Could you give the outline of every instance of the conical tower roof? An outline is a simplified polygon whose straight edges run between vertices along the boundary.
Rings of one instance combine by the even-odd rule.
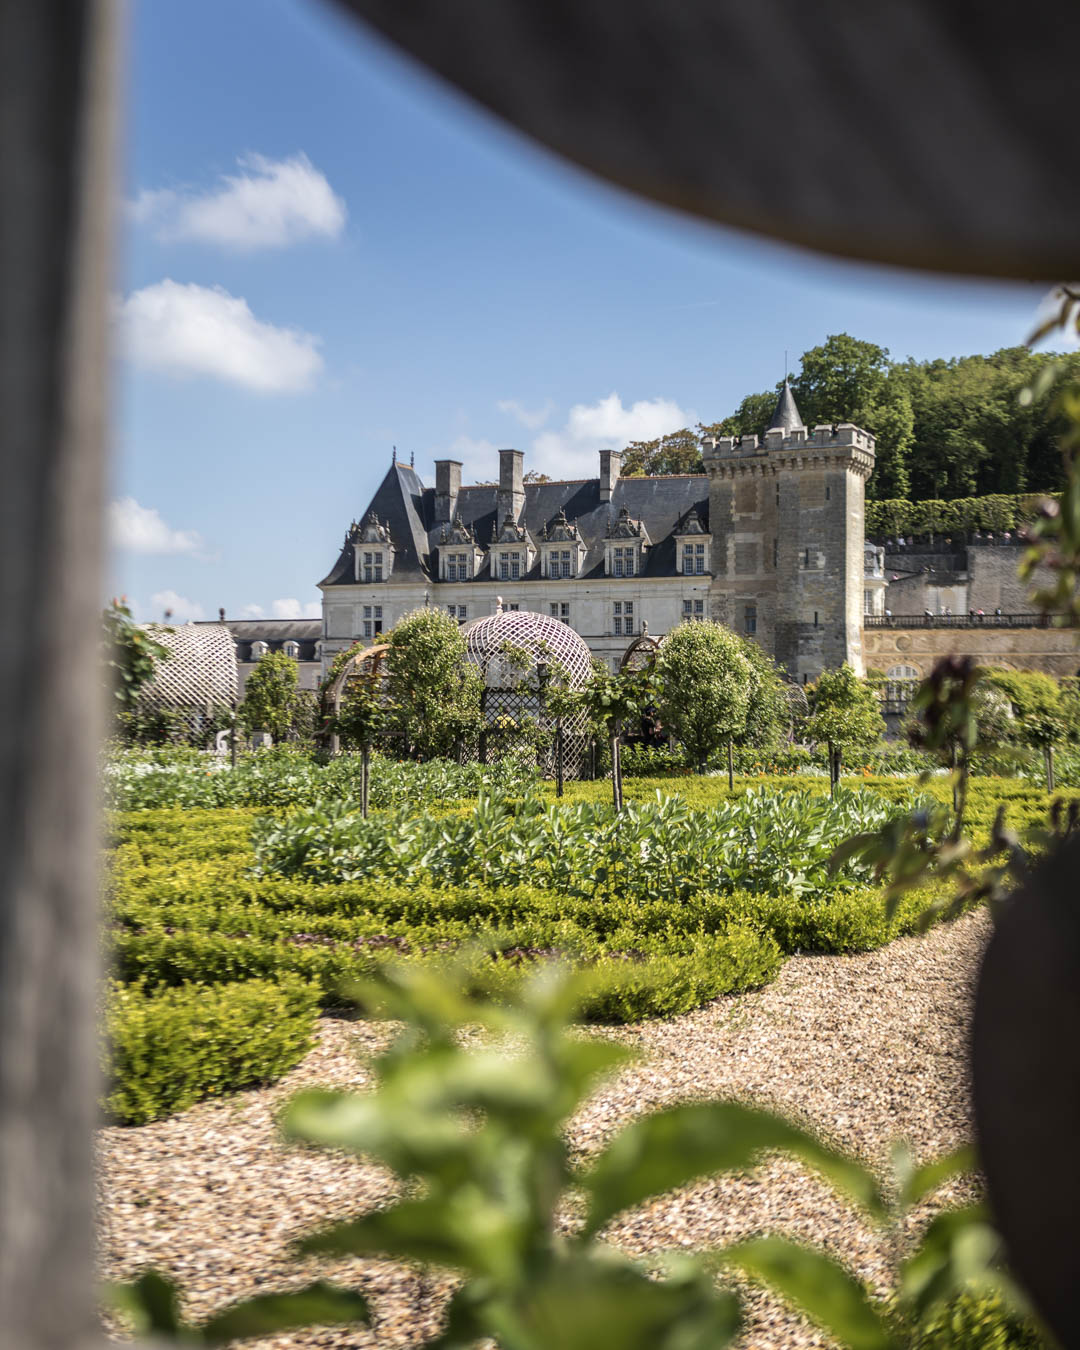
[[[789,381],[785,379],[774,413],[767,430],[782,429],[786,435],[794,428],[804,429],[804,424],[795,402]]]

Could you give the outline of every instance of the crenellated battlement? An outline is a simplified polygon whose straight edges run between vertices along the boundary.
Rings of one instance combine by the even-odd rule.
[[[797,427],[786,431],[781,428],[769,429],[761,442],[756,435],[747,435],[740,438],[726,437],[707,439],[703,444],[703,457],[707,463],[711,460],[726,458],[741,458],[813,450],[855,449],[874,457],[875,451],[875,437],[852,423],[842,423],[835,426],[823,424],[814,427],[812,431]]]

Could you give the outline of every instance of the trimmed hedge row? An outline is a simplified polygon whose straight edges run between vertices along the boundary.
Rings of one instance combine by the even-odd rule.
[[[997,532],[1014,530],[1033,518],[1040,503],[1048,497],[1058,497],[1057,493],[999,494],[957,499],[912,501],[904,499],[867,500],[865,514],[866,534],[876,537],[934,533],[939,534],[985,530]]]
[[[253,980],[238,984],[190,984],[164,989],[144,983],[111,983],[107,998],[106,1027],[109,1045],[105,1107],[110,1118],[120,1124],[141,1124],[185,1108],[205,1098],[272,1080],[296,1064],[310,1047],[319,999],[317,989],[283,972],[272,982]]]

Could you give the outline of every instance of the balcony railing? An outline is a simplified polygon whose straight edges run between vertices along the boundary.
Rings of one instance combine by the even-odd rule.
[[[922,628],[1031,628],[1072,627],[1077,622],[1069,615],[1047,615],[1037,612],[1018,613],[962,614],[863,615],[864,628],[894,628],[899,629]]]

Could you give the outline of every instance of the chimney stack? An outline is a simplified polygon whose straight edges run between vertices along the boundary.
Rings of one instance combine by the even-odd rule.
[[[451,523],[456,513],[458,496],[460,491],[462,466],[461,462],[450,460],[437,460],[435,463],[436,473],[435,508],[435,523]]]
[[[503,522],[508,514],[517,525],[521,522],[525,498],[523,476],[523,452],[515,449],[499,449],[500,477],[497,503],[498,521]]]
[[[602,503],[610,502],[612,498],[614,487],[620,476],[622,452],[603,448],[600,452],[600,477],[599,496]]]

